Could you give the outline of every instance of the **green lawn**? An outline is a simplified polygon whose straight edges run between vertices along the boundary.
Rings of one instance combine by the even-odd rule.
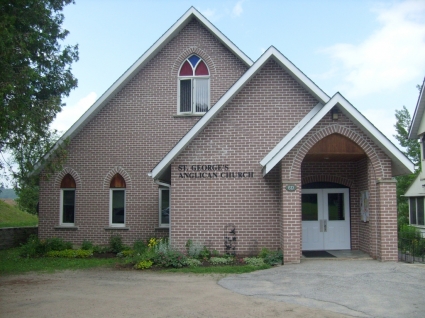
[[[19,256],[19,248],[11,248],[13,249],[0,250],[0,275],[11,274],[20,274],[33,271],[52,272],[59,270],[73,270],[107,266],[112,267],[118,263],[122,263],[122,260],[117,258],[109,258],[101,259],[97,258],[77,259],[43,257],[35,258],[23,258]]]
[[[38,226],[38,216],[27,213],[20,210],[16,207],[8,204],[1,200],[0,201],[0,228],[9,227]]]

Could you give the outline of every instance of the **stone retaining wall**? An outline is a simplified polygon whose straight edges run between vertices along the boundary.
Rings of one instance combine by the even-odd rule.
[[[4,228],[0,228],[0,250],[18,246],[22,243],[25,243],[30,235],[33,234],[38,235],[38,226],[33,227],[16,227]]]

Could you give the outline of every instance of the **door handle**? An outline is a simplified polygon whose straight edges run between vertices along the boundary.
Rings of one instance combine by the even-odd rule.
[[[323,220],[324,224],[324,232],[327,232],[327,220]]]

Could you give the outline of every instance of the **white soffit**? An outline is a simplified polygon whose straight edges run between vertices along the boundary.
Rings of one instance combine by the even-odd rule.
[[[166,44],[168,44],[194,17],[205,27],[225,46],[239,58],[249,67],[253,64],[252,60],[212,24],[198,11],[192,6],[186,13],[163,34],[137,61],[116,81],[108,89],[61,137],[54,146],[51,151],[44,156],[44,160],[48,159],[51,153],[61,145],[67,138],[71,139],[81,131],[87,123],[91,121],[102,108],[129,82]],[[38,164],[35,169],[39,169],[42,164]]]
[[[162,174],[172,162],[188,145],[215,117],[223,108],[228,103],[233,99],[236,95],[255,75],[268,60],[272,58],[287,71],[291,74],[291,76],[313,95],[321,101],[319,102],[326,103],[330,98],[315,84],[278,51],[274,47],[270,47],[251,67],[220,99],[192,128],[173,148],[157,165],[149,174],[152,178],[159,178]],[[318,105],[314,108],[317,112]]]
[[[425,77],[424,79],[418,100],[413,117],[409,131],[408,139],[418,139],[418,131],[423,117],[425,112],[425,98],[424,94],[425,88]]]
[[[340,110],[375,142],[386,154],[392,160],[393,166],[392,174],[397,175],[413,173],[414,169],[413,163],[373,125],[355,108],[339,93],[336,93],[326,105],[325,105],[311,117],[312,111],[307,116],[306,124],[301,128],[297,126],[288,134],[290,137],[284,139],[260,162],[263,167],[263,175],[265,175],[278,164],[289,151],[293,149],[310,130],[335,106],[338,106]]]

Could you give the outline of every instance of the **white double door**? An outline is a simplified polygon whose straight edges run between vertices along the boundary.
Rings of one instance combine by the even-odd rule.
[[[349,189],[343,188],[335,189],[306,189],[302,190],[302,250],[310,251],[315,250],[339,250],[351,248],[350,233]]]

